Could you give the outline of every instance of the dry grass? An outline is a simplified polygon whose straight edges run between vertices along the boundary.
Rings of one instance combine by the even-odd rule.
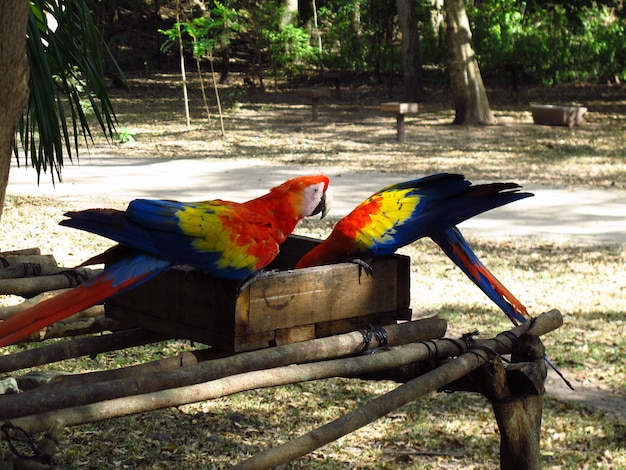
[[[117,97],[121,123],[133,131],[138,142],[104,150],[126,156],[256,158],[278,162],[419,175],[445,170],[477,175],[483,180],[507,180],[560,187],[626,188],[626,102],[622,88],[584,87],[526,91],[523,97],[493,92],[492,103],[501,125],[485,128],[456,128],[449,125],[452,115],[443,92],[436,90],[417,116],[409,118],[406,145],[394,143],[393,120],[378,114],[377,105],[385,96],[369,87],[348,88],[342,102],[323,105],[318,123],[309,123],[309,110],[290,89],[282,93],[253,94],[236,87],[222,90],[227,112],[227,138],[219,139],[215,119],[211,127],[201,123],[202,110],[194,108],[194,128],[187,132],[182,124],[178,91],[167,76],[134,81],[134,89]],[[257,390],[222,399],[69,429],[61,444],[60,468],[221,468],[326,423],[396,385],[392,383],[335,379],[267,390]],[[545,338],[548,354],[578,383],[603,390],[607,397],[626,397],[624,309],[626,302],[626,246],[573,246],[529,238],[518,241],[490,239],[470,241],[483,261],[535,314],[556,307],[566,314],[566,326]],[[498,431],[486,398],[459,393],[430,395],[289,465],[287,468],[459,468],[498,469]],[[623,417],[548,396],[545,403],[542,439],[543,465],[547,469],[626,468],[626,427]],[[503,315],[427,240],[403,250],[413,258],[412,308],[419,314],[437,313],[447,318],[454,332],[477,329],[488,336],[509,327]],[[56,227],[56,222],[67,209],[55,200],[9,197],[0,229],[4,249],[38,246],[69,266],[110,245],[106,241]],[[525,103],[542,99],[557,103],[581,102],[590,108],[587,126],[571,129],[533,126]],[[183,342],[172,342],[120,353],[102,354],[94,360],[74,360],[50,367],[68,370],[111,368],[188,348]],[[330,223],[305,222],[299,232],[322,237],[330,231]]]

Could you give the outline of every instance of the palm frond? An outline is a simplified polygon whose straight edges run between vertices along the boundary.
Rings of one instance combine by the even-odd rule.
[[[53,183],[60,178],[65,155],[70,161],[77,158],[80,140],[87,145],[93,144],[93,137],[89,114],[84,108],[86,102],[97,126],[101,129],[107,139],[114,138],[115,132],[116,116],[106,88],[99,35],[90,11],[83,0],[32,0],[27,31],[27,51],[30,69],[30,93],[28,106],[17,128],[20,143],[25,155],[25,162],[30,162],[37,172],[38,178],[49,169]],[[19,157],[16,138],[15,153],[19,165]]]

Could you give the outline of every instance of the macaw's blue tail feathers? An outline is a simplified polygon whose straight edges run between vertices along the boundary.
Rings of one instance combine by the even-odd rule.
[[[146,281],[155,275],[170,267],[172,263],[144,255],[137,255],[121,259],[118,263],[107,268],[97,276],[82,284],[41,302],[0,323],[0,346],[5,346],[13,343],[53,323],[64,319],[86,308],[90,307],[141,283]]]
[[[515,325],[526,322],[530,317],[526,308],[482,263],[471,249],[457,227],[453,227],[430,235],[431,239],[436,242],[444,252],[496,305],[502,309]]]
[[[155,244],[155,234],[150,232],[147,228],[131,221],[126,212],[112,209],[90,209],[86,210],[65,213],[68,218],[61,221],[60,225],[82,230],[102,236],[119,243],[143,252],[158,256],[159,252],[158,248]]]
[[[517,183],[492,183],[472,186],[466,190],[449,198],[438,201],[433,206],[433,221],[428,224],[437,232],[457,225],[466,220],[495,208],[503,206],[513,202],[533,196],[532,192],[519,192],[520,187]]]

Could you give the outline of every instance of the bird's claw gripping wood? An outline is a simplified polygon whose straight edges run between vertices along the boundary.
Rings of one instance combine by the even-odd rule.
[[[238,291],[241,292],[251,285],[252,283],[262,279],[268,278],[275,275],[280,271],[277,269],[273,269],[269,270],[260,270],[252,274],[245,279],[243,281],[239,287],[238,286]]]
[[[373,269],[371,265],[367,262],[361,259],[357,258],[354,259],[349,262],[359,266],[359,280],[362,272],[365,272],[366,276],[372,276],[373,274]]]

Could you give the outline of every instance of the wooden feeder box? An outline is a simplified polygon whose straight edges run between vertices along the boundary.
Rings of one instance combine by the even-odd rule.
[[[573,127],[573,126],[584,124],[584,116],[587,111],[587,107],[575,106],[539,105],[531,105],[531,111],[534,123],[537,124],[563,126]]]
[[[373,275],[369,276],[356,264],[346,263],[294,270],[295,263],[319,241],[304,237],[292,236],[281,247],[281,254],[268,269],[280,269],[276,274],[259,277],[240,290],[240,282],[215,278],[197,270],[189,271],[174,269],[159,275],[134,289],[115,297],[105,304],[105,312],[108,317],[174,337],[189,339],[228,351],[239,352],[302,341],[347,332],[373,324],[378,325],[390,324],[399,319],[410,320],[410,258],[396,255],[372,262]]]

